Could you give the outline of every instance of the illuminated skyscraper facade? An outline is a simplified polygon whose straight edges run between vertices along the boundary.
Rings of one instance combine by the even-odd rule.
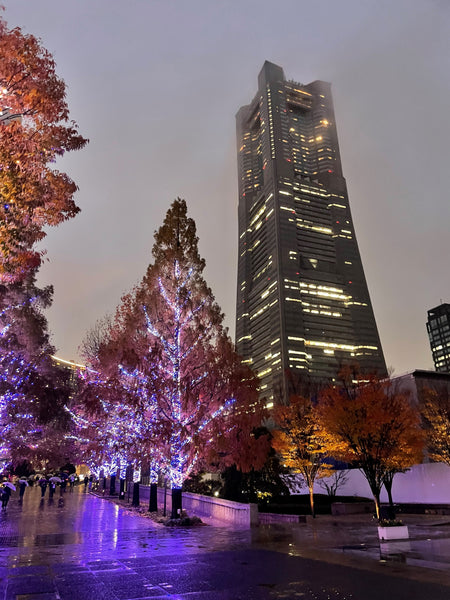
[[[286,80],[282,68],[266,61],[258,77],[259,90],[252,102],[237,112],[239,199],[239,242],[236,339],[238,351],[260,376],[262,393],[268,398],[286,397],[285,376],[287,370],[320,381],[332,381],[343,364],[356,361],[363,370],[386,375],[386,367],[355,235],[341,164],[330,84],[318,81],[305,85]]]
[[[428,311],[427,328],[433,359],[436,371],[443,373],[450,373],[450,304],[444,303],[433,309]]]

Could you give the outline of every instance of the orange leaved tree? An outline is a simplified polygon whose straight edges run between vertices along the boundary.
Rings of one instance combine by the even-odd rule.
[[[341,372],[342,384],[330,386],[321,392],[316,412],[319,435],[326,446],[328,455],[352,464],[360,469],[366,478],[374,498],[377,518],[380,518],[380,494],[383,484],[395,473],[406,469],[422,460],[424,439],[419,412],[410,402],[407,396],[399,392],[389,380],[381,380],[374,376],[364,376],[356,374],[349,368]]]
[[[59,223],[76,215],[79,209],[72,198],[78,186],[65,174],[51,167],[65,152],[82,148],[88,142],[78,133],[76,123],[69,120],[69,112],[65,97],[65,83],[56,74],[54,61],[50,53],[42,47],[40,40],[33,36],[23,33],[20,28],[9,29],[0,16],[0,264],[0,283],[9,283],[22,280],[40,266],[42,253],[35,249],[35,244],[45,237],[45,228]]]
[[[311,513],[315,517],[313,488],[315,479],[330,475],[332,471],[332,466],[324,461],[324,447],[323,442],[317,435],[317,427],[312,400],[301,396],[291,396],[289,405],[277,405],[274,409],[272,417],[275,423],[275,428],[272,432],[272,446],[279,454],[284,465],[302,476],[309,490]]]
[[[428,449],[430,458],[437,462],[443,462],[450,466],[450,395],[447,389],[438,390],[434,389],[428,389],[424,391],[425,400],[422,409],[422,414],[426,428]]]

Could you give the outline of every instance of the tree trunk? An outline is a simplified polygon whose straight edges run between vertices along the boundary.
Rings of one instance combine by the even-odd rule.
[[[140,486],[139,482],[135,482],[134,484],[133,482],[133,489],[132,506],[137,507],[139,507],[140,503],[139,490],[140,492]]]
[[[383,479],[383,483],[387,493],[388,494],[389,506],[393,513],[394,507],[392,495],[392,490],[394,475],[397,473],[394,471],[391,471],[387,472]]]
[[[181,518],[182,502],[182,488],[172,488],[172,508],[171,517],[172,519]]]
[[[380,496],[382,484],[375,475],[369,470],[366,471],[364,468],[363,472],[366,478],[372,493],[374,500],[375,504],[376,518],[378,521],[380,518]]]
[[[309,496],[310,500],[311,514],[314,519],[315,517],[314,498],[313,490],[313,486],[309,486]]]
[[[394,506],[392,495],[392,483],[393,483],[392,479],[388,480],[385,480],[384,485],[388,496],[389,506],[393,511]]]
[[[116,485],[116,475],[111,475],[110,480],[110,489],[109,493],[112,497],[113,496],[116,494],[115,483]]]
[[[378,493],[374,493],[373,491],[373,495],[375,504],[376,516],[377,520],[381,519],[380,518],[380,495],[378,491]]]
[[[150,486],[149,510],[149,512],[157,512],[158,508],[157,499],[157,484],[155,483],[151,483]]]
[[[119,499],[124,499],[125,497],[125,479],[121,478],[120,479],[120,484]]]
[[[392,495],[392,487],[393,483],[394,473],[390,473],[384,480],[384,485],[388,496],[389,506],[387,512],[387,518],[391,520],[395,520],[396,516],[395,511]]]

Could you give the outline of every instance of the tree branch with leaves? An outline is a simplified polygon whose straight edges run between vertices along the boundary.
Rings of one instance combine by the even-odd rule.
[[[21,280],[40,266],[43,252],[35,249],[35,245],[46,236],[45,227],[54,226],[76,215],[80,211],[73,199],[77,186],[67,175],[53,168],[53,163],[67,152],[83,148],[87,142],[78,132],[76,123],[69,120],[64,81],[57,76],[54,59],[35,36],[26,34],[19,28],[9,29],[5,21],[0,17],[0,143],[0,282],[7,283]]]

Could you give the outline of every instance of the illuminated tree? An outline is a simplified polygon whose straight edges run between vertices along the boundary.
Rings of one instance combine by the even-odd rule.
[[[29,272],[37,269],[41,261],[42,252],[36,250],[34,245],[45,237],[45,227],[54,226],[76,215],[79,210],[72,198],[78,186],[66,175],[51,167],[58,157],[64,156],[65,152],[82,148],[88,141],[78,134],[76,122],[69,121],[69,113],[65,98],[65,84],[56,74],[54,61],[50,53],[42,47],[40,40],[32,35],[24,34],[20,28],[9,29],[4,20],[0,18],[0,143],[0,284],[23,280]]]
[[[255,377],[243,368],[222,325],[223,315],[202,275],[205,264],[198,254],[198,242],[194,221],[187,217],[186,202],[178,199],[172,205],[161,228],[156,232],[153,250],[154,264],[150,265],[142,283],[136,291],[133,330],[144,334],[144,341],[137,346],[137,354],[144,347],[151,357],[153,386],[152,395],[158,427],[158,435],[172,487],[172,516],[176,516],[181,506],[181,491],[184,480],[195,470],[201,468],[202,463],[211,452],[218,458],[233,456],[231,440],[242,439],[242,429],[250,439],[250,423],[260,419]],[[230,443],[228,450],[220,449],[221,436],[226,432]]]
[[[267,443],[265,437],[257,438],[251,434],[253,427],[261,423],[262,415],[255,376],[248,368],[242,365],[222,324],[223,316],[202,276],[205,264],[199,255],[194,221],[187,217],[186,202],[177,199],[168,212],[164,223],[155,236],[153,251],[154,263],[150,265],[142,282],[132,293],[124,296],[112,324],[89,338],[88,351],[96,356],[96,368],[108,385],[125,391],[123,404],[124,415],[136,433],[134,447],[141,463],[150,462],[153,475],[160,471],[168,474],[172,489],[172,516],[176,518],[181,508],[181,493],[184,480],[193,472],[213,463],[216,468],[234,462],[243,470],[260,461],[260,453],[256,449]]]
[[[324,460],[324,447],[323,442],[317,435],[317,426],[314,411],[314,407],[311,399],[300,396],[292,396],[288,405],[279,404],[274,408],[272,416],[275,426],[273,433],[272,445],[279,454],[284,465],[292,470],[292,472],[300,474],[308,487],[310,500],[311,514],[315,517],[313,488],[315,479],[330,476],[333,467]]]
[[[424,393],[424,403],[422,409],[422,414],[425,423],[429,455],[432,460],[450,465],[450,395],[447,389],[438,390],[432,389],[427,389]]]
[[[154,386],[152,354],[143,352],[139,358],[136,352],[140,334],[131,330],[127,333],[124,328],[130,317],[132,293],[123,297],[115,318],[107,317],[101,320],[87,333],[81,348],[82,354],[89,367],[83,374],[84,383],[77,398],[77,405],[73,410],[73,417],[79,426],[75,434],[87,463],[91,465],[116,464],[120,472],[122,492],[127,465],[145,463],[150,465],[151,491],[151,510],[156,510],[156,487],[161,461],[160,449],[162,442],[156,419],[156,403],[154,397]]]
[[[140,422],[140,416],[128,395],[128,391],[119,380],[113,378],[101,379],[99,373],[87,369],[80,372],[81,383],[78,394],[71,406],[67,408],[72,420],[72,429],[71,438],[77,442],[80,456],[93,472],[98,472],[102,470],[109,475],[115,474],[119,471],[123,472],[127,466],[138,454],[138,443],[143,437],[142,426]]]
[[[398,392],[390,381],[379,379],[373,376],[363,376],[353,373],[351,369],[347,369],[342,372],[342,386],[330,386],[321,392],[317,410],[318,433],[323,441],[327,455],[351,464],[360,469],[366,478],[374,498],[377,518],[380,518],[380,493],[383,484],[388,477],[421,461],[424,442],[419,413],[404,394]]]
[[[42,290],[36,287],[33,276],[29,275],[25,281],[8,285],[0,285],[0,425],[2,453],[15,463],[27,460],[35,464],[45,461],[59,462],[68,456],[69,448],[63,443],[63,435],[69,421],[63,407],[68,400],[70,390],[67,372],[54,364],[51,358],[53,351],[47,330],[47,323],[42,311],[51,301],[52,290],[50,286]]]

